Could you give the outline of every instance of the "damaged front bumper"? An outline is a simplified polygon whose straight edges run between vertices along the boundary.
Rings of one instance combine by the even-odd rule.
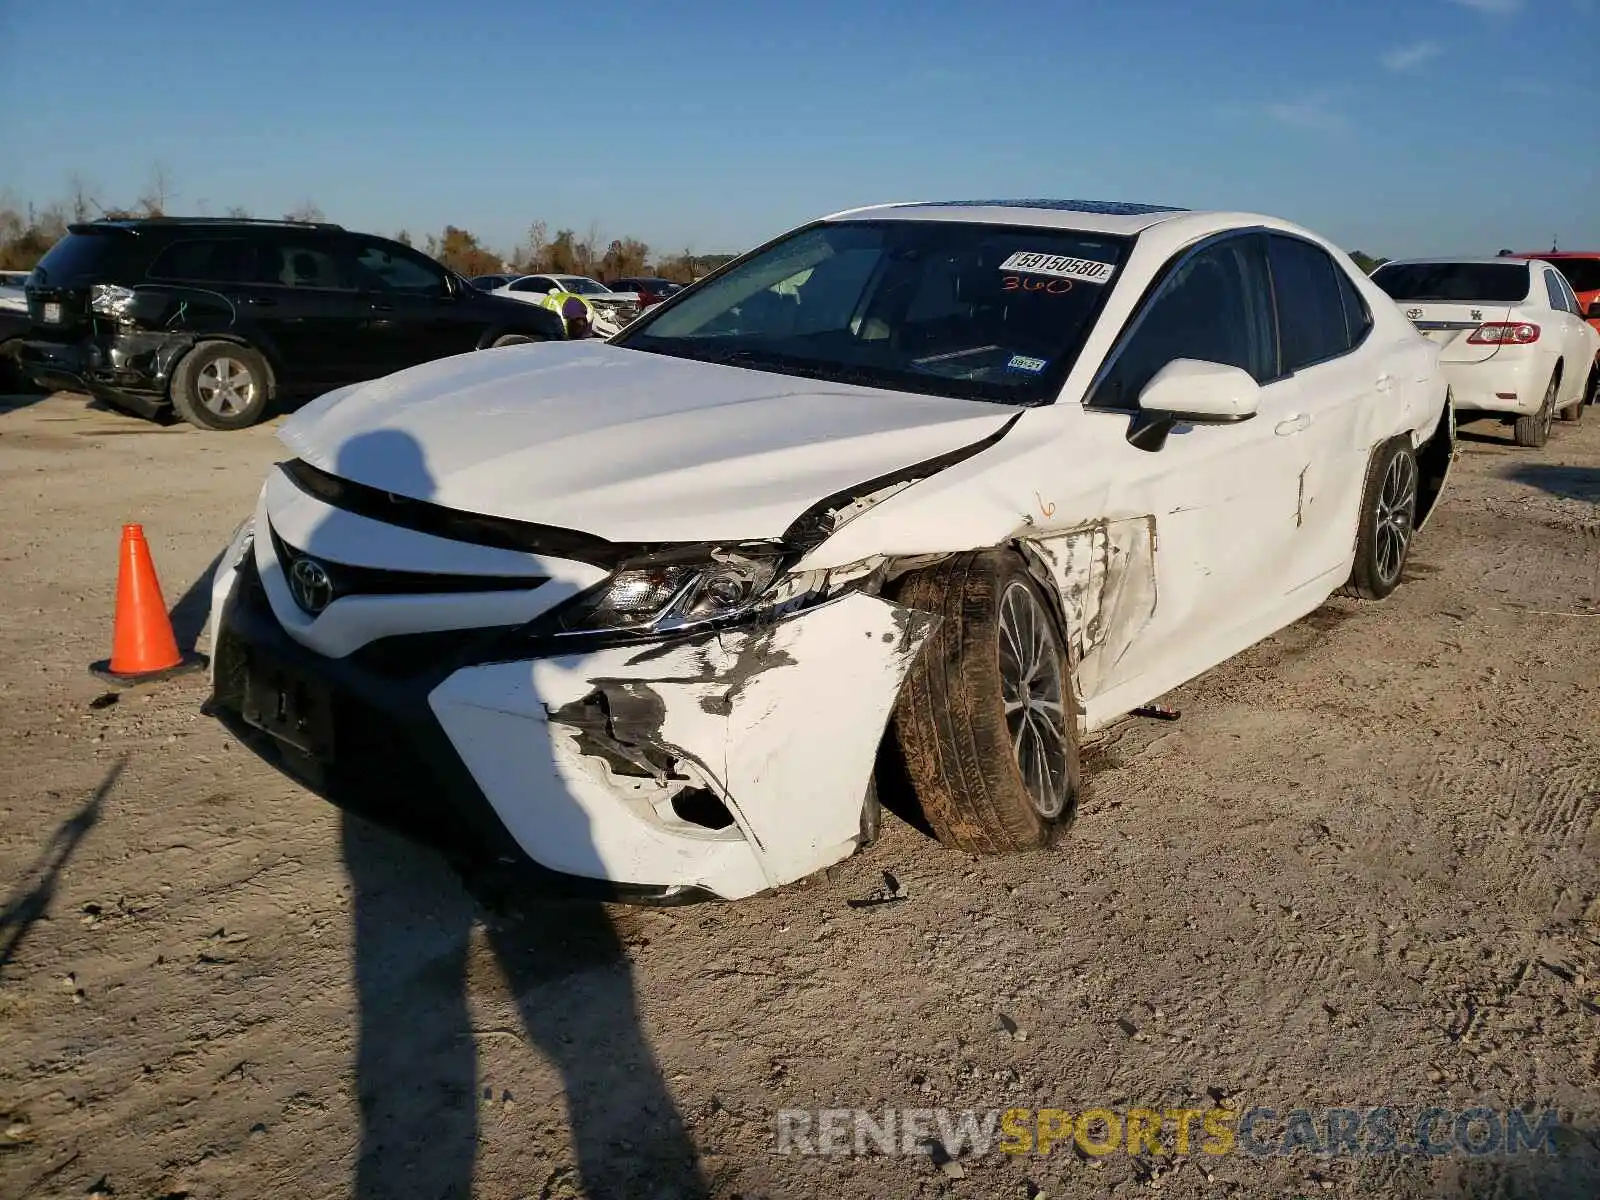
[[[291,636],[276,617],[255,556],[244,554],[236,565],[223,564],[213,591],[213,712],[251,746],[334,802],[423,840],[470,864],[515,868],[548,890],[602,899],[662,903],[747,896],[803,877],[856,852],[877,748],[898,692],[935,619],[859,591],[773,621],[671,640],[556,653],[522,642],[516,629],[434,632],[383,637],[339,658],[315,653]]]

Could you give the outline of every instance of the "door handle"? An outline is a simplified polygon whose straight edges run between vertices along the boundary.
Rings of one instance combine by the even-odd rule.
[[[372,310],[378,312],[390,312],[394,310],[394,305],[389,303],[382,303],[374,302],[371,306]]]
[[[270,297],[260,297],[247,296],[238,298],[242,303],[254,307],[271,307],[276,305],[277,301]]]
[[[1275,424],[1274,433],[1279,436],[1288,436],[1307,429],[1313,420],[1309,414],[1297,414]]]

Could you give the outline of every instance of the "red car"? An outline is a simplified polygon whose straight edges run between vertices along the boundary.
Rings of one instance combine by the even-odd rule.
[[[1505,254],[1501,256],[1525,259],[1537,259],[1549,262],[1565,278],[1577,297],[1581,314],[1595,329],[1600,330],[1600,251],[1552,251],[1544,253],[1533,252]]]

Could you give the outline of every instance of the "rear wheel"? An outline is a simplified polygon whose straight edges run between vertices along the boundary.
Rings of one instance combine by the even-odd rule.
[[[1418,498],[1418,466],[1414,451],[1404,438],[1389,441],[1372,459],[1366,481],[1351,575],[1341,594],[1368,600],[1382,600],[1394,591],[1401,580],[1415,527]]]
[[[1514,429],[1514,439],[1517,445],[1528,448],[1541,448],[1547,443],[1555,415],[1555,403],[1559,386],[1559,373],[1551,377],[1542,404],[1536,413],[1516,418]]]
[[[180,361],[173,375],[171,391],[173,406],[181,417],[190,424],[205,430],[239,430],[256,424],[264,414],[268,403],[270,373],[265,360],[256,350],[235,343],[214,341],[201,343]]]
[[[497,348],[507,346],[533,343],[540,340],[526,335],[516,334],[506,334],[498,337],[491,343],[491,348]]]
[[[1075,698],[1063,641],[1047,602],[1016,552],[996,550],[964,554],[908,577],[897,597],[899,604],[943,617],[921,652],[895,710],[893,725],[917,799],[938,840],[971,853],[999,853],[1032,849],[1047,844],[1053,827],[1073,818],[1080,787]]]

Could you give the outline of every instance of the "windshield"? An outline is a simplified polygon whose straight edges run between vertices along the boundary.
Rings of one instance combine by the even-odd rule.
[[[1600,291],[1600,258],[1592,259],[1554,259],[1548,260],[1565,278],[1575,292]]]
[[[1371,276],[1372,281],[1396,301],[1427,301],[1514,304],[1527,298],[1530,285],[1529,271],[1526,263],[1414,263],[1410,264],[1387,264],[1378,268]]]
[[[937,395],[1019,404],[1048,403],[1078,354],[1129,247],[1127,239],[1060,230],[952,222],[889,221],[829,222],[796,233],[634,325],[614,343],[640,350],[781,373]]]
[[[586,277],[558,276],[555,281],[567,292],[580,295],[606,294],[610,289],[597,281]]]

